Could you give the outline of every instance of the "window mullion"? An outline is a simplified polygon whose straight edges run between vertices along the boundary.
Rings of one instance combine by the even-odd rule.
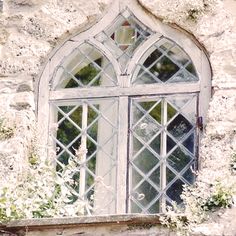
[[[83,103],[82,108],[82,129],[81,140],[81,144],[79,148],[78,153],[81,153],[81,156],[79,157],[82,164],[80,167],[80,182],[79,195],[82,197],[80,198],[84,198],[85,191],[86,177],[86,171],[85,166],[86,158],[87,140],[87,136],[86,131],[88,120],[88,105],[85,103]]]
[[[167,131],[166,133],[167,126],[166,128],[167,120],[167,102],[165,98],[163,98],[162,101],[161,121],[163,129],[162,133],[161,134],[161,148],[160,152],[161,156],[160,175],[160,179],[161,181],[160,185],[161,187],[161,191],[164,193],[167,183],[166,182],[166,163],[167,145]],[[160,208],[162,212],[165,212],[166,206],[166,200],[164,195],[163,193],[161,199],[160,204]]]
[[[127,166],[128,134],[128,97],[126,96],[124,97],[120,97],[119,100],[119,121],[118,142],[118,147],[117,174],[118,172],[117,181],[117,214],[122,214],[126,213],[126,201],[127,181],[126,183],[127,177]]]

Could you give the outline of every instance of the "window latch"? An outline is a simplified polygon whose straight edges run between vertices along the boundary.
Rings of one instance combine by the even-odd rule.
[[[197,120],[197,125],[200,131],[204,130],[203,129],[203,117],[201,116],[202,117],[198,117]]]

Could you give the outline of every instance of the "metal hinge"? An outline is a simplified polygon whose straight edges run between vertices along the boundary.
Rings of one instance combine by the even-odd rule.
[[[197,125],[200,131],[204,130],[203,129],[203,117],[198,117],[197,120]]]

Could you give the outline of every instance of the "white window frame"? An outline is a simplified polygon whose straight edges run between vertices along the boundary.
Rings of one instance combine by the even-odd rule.
[[[50,131],[50,117],[52,117],[52,111],[50,111],[50,102],[64,100],[70,100],[84,98],[115,97],[119,97],[119,105],[120,113],[119,120],[121,121],[128,118],[128,96],[143,95],[157,95],[183,93],[199,93],[198,116],[203,118],[204,123],[206,120],[207,112],[211,94],[211,68],[207,57],[205,51],[201,46],[194,38],[179,30],[164,24],[156,18],[147,14],[135,0],[123,1],[116,0],[112,5],[107,14],[96,24],[84,32],[81,32],[67,40],[52,52],[38,81],[37,102],[37,114],[42,148],[45,147],[45,156],[48,156],[48,146],[51,142],[49,138]],[[52,85],[50,83],[55,69],[65,57],[66,57],[77,47],[85,41],[92,44],[104,54],[113,65],[115,70],[120,88],[114,87],[109,87],[105,89],[101,87],[92,88],[73,88],[54,91],[49,89]],[[198,75],[199,81],[192,83],[179,83],[143,85],[137,85],[131,86],[131,82],[135,67],[149,47],[159,40],[161,36],[172,39],[178,45],[184,49],[191,59],[196,69]],[[155,33],[146,40],[142,45],[138,47],[130,61],[124,73],[110,51],[101,43],[93,38],[94,36],[107,27],[114,21],[121,11],[128,8],[138,20],[155,32]],[[118,136],[119,149],[118,150],[118,160],[117,173],[119,173],[119,191],[117,191],[117,204],[116,208],[117,214],[121,214],[126,213],[126,182],[127,178],[126,173],[128,163],[126,158],[127,154],[128,136],[128,123],[120,122],[120,130]]]

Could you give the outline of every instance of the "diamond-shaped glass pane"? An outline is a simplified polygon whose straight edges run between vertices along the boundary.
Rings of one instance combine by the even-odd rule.
[[[144,207],[148,205],[152,200],[158,196],[158,192],[149,182],[145,181],[139,186],[139,187],[133,190],[133,194],[132,195],[136,200],[140,204]]]
[[[167,129],[170,134],[174,137],[179,140],[190,131],[193,127],[193,125],[181,114],[180,114],[168,125]]]
[[[81,128],[82,126],[82,120],[81,116],[82,112],[82,107],[80,106],[76,107],[78,108],[73,109],[73,111],[74,112],[70,113],[69,118],[76,124]]]
[[[133,162],[138,169],[142,171],[142,172],[146,174],[157,165],[159,161],[157,157],[152,154],[148,149],[144,149],[135,159]]]
[[[188,164],[192,159],[192,157],[185,153],[179,148],[176,148],[172,153],[167,159],[168,164],[173,167],[176,171],[180,172],[183,168],[187,166]]]
[[[163,82],[165,82],[171,78],[179,69],[180,68],[167,57],[165,56],[159,60],[150,68],[150,72],[157,78]]]
[[[149,115],[145,117],[144,117],[133,129],[136,134],[143,140],[146,142],[147,142],[159,131],[160,127],[152,118],[151,119]]]
[[[183,185],[184,183],[180,180],[179,179],[173,183],[169,188],[166,193],[167,193],[167,196],[173,201],[177,202],[177,204],[181,203],[182,201],[181,197],[180,196],[183,190]]]
[[[113,21],[111,25],[107,27],[104,31],[95,36],[96,38],[107,47],[118,60],[123,70],[126,66],[127,62],[132,56],[137,47],[144,41],[148,38],[152,31],[145,26],[140,22],[127,10],[125,10]]]
[[[149,102],[139,102],[139,106],[140,104],[144,110],[145,108],[145,111],[148,111],[149,115],[154,119],[160,124],[161,122],[161,102],[151,101],[147,101]]]

